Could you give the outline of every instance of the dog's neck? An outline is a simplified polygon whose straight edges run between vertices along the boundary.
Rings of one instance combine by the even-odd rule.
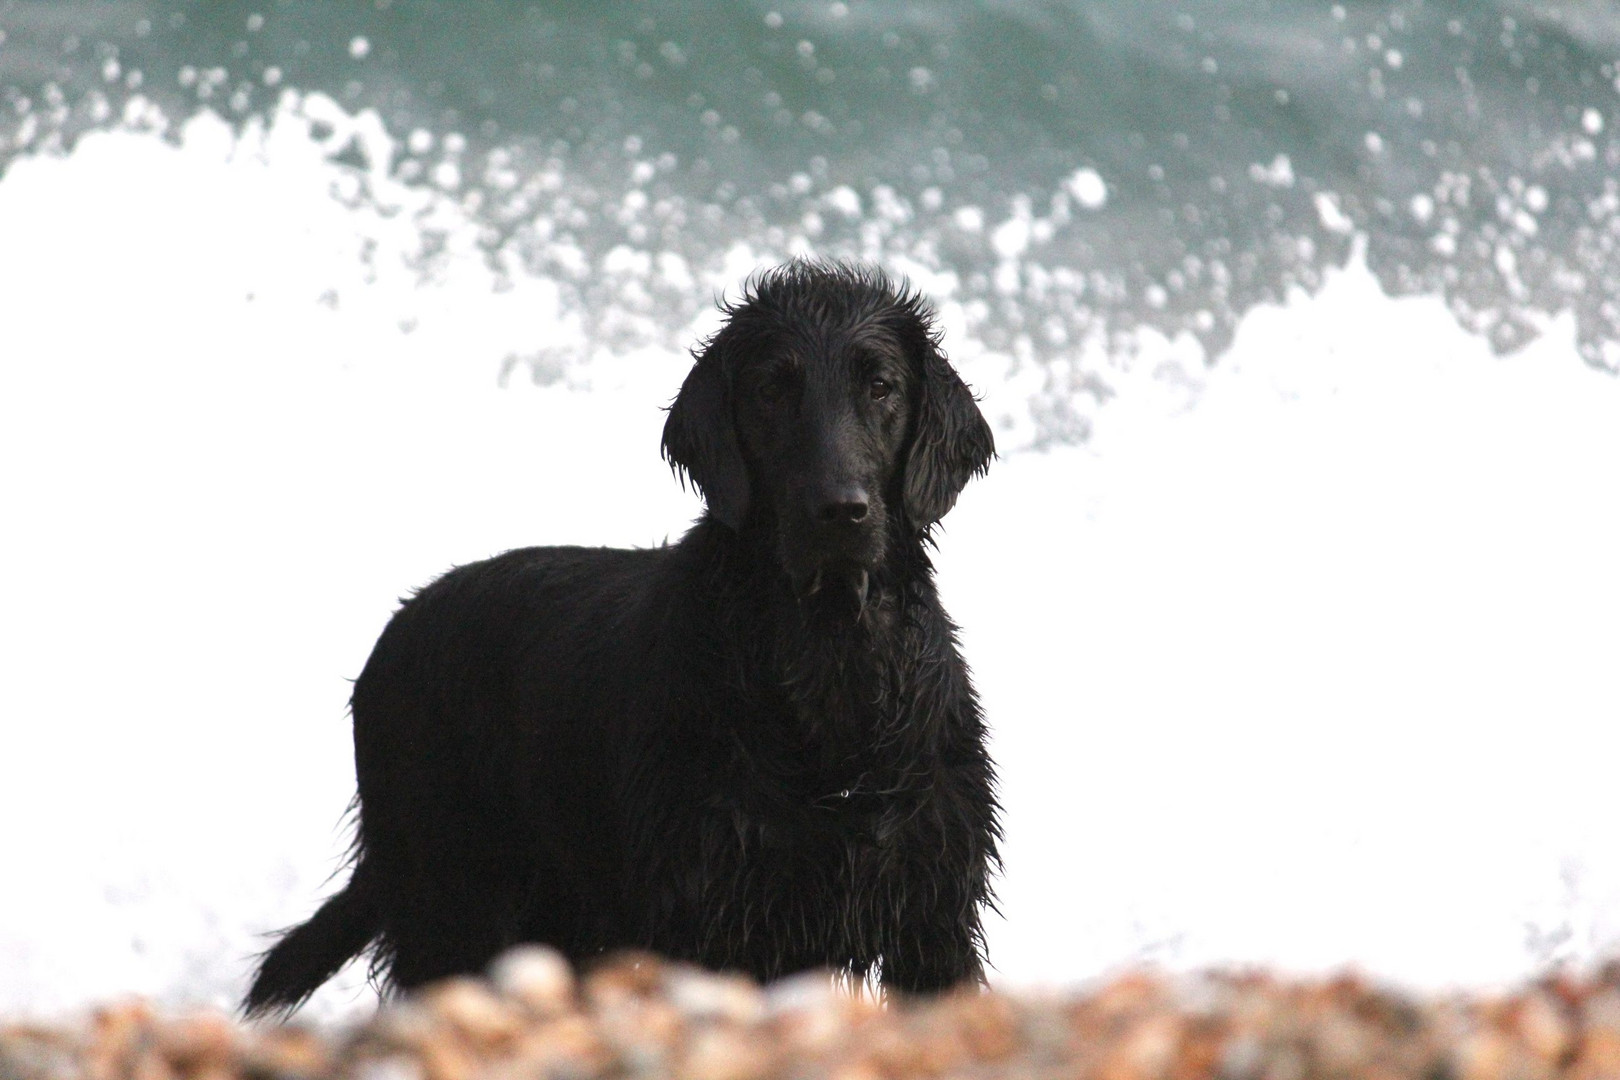
[[[875,836],[933,781],[919,763],[934,760],[949,731],[946,657],[939,654],[940,617],[924,535],[891,536],[883,561],[872,570],[866,605],[857,617],[800,599],[779,563],[761,556],[775,551],[771,538],[734,531],[714,520],[703,520],[679,547],[707,600],[683,611],[683,626],[707,639],[701,690],[727,722],[710,729],[716,739],[705,756],[721,788],[737,794],[770,790],[779,794],[763,803],[749,796],[735,806],[741,821],[806,814],[821,827],[872,829]],[[688,620],[723,619],[725,624],[699,627]]]
[[[694,530],[712,554],[710,588],[730,592],[730,602],[714,607],[743,622],[722,639],[747,643],[746,651],[728,659],[747,694],[771,698],[795,717],[801,739],[837,757],[839,746],[867,746],[901,721],[901,701],[913,692],[914,666],[920,658],[906,640],[915,634],[914,617],[933,594],[932,570],[922,538],[898,524],[890,531],[884,560],[871,570],[864,604],[852,595],[831,595],[826,588],[809,598],[796,593],[787,573],[769,553],[776,549],[769,537],[748,534],[749,528],[770,528],[768,523],[749,522],[740,533],[707,519]]]

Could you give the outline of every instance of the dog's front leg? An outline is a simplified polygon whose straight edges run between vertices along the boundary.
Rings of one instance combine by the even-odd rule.
[[[901,836],[893,837],[899,857],[893,862],[886,892],[892,905],[884,921],[881,973],[884,988],[909,993],[939,992],[964,983],[983,984],[985,963],[981,918],[983,910],[991,905],[989,878],[996,861],[993,820],[976,821],[974,811],[989,812],[984,803],[929,808],[914,817]]]
[[[915,914],[896,927],[883,953],[881,980],[885,990],[906,993],[936,993],[960,986],[980,986],[985,982],[981,930],[977,909],[968,911],[941,910]]]

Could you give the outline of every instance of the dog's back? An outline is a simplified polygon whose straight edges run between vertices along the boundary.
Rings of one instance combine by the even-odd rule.
[[[605,946],[612,869],[611,833],[600,813],[612,736],[604,719],[636,713],[629,700],[637,651],[644,656],[649,624],[634,615],[668,558],[668,550],[561,548],[527,548],[456,568],[410,597],[388,623],[355,685],[352,698],[357,786],[358,827],[350,882],[308,922],[292,931],[266,956],[246,1001],[249,1012],[296,1005],[353,956],[374,945],[377,965],[403,987],[454,971],[478,969],[499,947],[517,940],[546,940],[574,953]]]
[[[613,825],[606,817],[624,718],[646,715],[647,704],[635,700],[638,677],[661,632],[646,610],[670,561],[668,550],[534,548],[459,568],[430,585],[403,607],[381,637],[353,692],[360,854],[393,894],[378,926],[381,955],[392,961],[394,981],[407,986],[456,971],[476,970],[500,947],[522,940],[547,940],[574,955],[612,946],[612,899],[618,891]]]

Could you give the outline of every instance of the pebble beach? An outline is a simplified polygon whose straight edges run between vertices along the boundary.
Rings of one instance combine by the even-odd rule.
[[[812,975],[767,987],[646,957],[622,956],[578,979],[559,955],[527,947],[500,959],[486,979],[456,979],[386,1004],[365,1021],[343,1026],[240,1022],[221,1013],[168,1013],[138,999],[97,1007],[73,1021],[0,1023],[0,1080],[581,1080],[670,1077],[682,1080],[895,1080],[912,1077],[1285,1080],[1360,1078],[1431,1080],[1537,1080],[1620,1077],[1620,962],[1584,974],[1552,973],[1505,993],[1414,996],[1354,975],[1295,981],[1257,971],[1171,975],[1129,971],[1074,994],[960,992],[929,1000],[887,1001]]]

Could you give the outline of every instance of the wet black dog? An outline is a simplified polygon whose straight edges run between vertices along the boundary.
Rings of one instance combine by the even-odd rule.
[[[757,278],[701,353],[667,416],[663,453],[703,491],[708,511],[677,545],[653,550],[546,548],[520,550],[451,571],[404,604],[383,633],[353,691],[359,827],[351,881],[267,954],[245,1003],[250,1013],[296,1006],[351,957],[372,948],[375,972],[399,988],[478,969],[514,942],[548,942],[576,962],[630,946],[767,980],[812,967],[879,975],[885,988],[925,992],[984,977],[981,920],[997,855],[997,810],[980,709],[930,574],[929,531],[993,455],[992,435],[967,389],[943,357],[924,301],[870,270],[799,261]]]

